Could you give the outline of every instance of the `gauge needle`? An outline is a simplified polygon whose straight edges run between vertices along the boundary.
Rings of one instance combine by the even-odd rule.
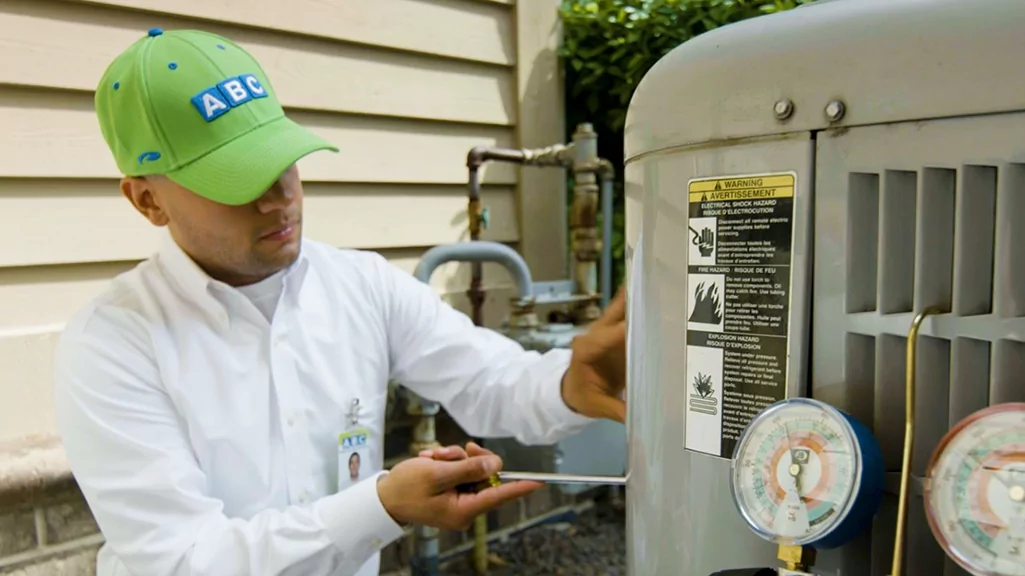
[[[785,422],[784,423],[785,437],[790,457],[790,463],[788,471],[793,479],[798,499],[802,499],[800,481],[801,467],[799,463],[795,462],[795,453],[791,444],[789,428]]]
[[[1010,489],[1011,487],[1008,482],[1003,476],[1003,468],[989,465],[983,465],[982,468],[990,473],[994,477],[1006,488]]]
[[[1005,474],[1009,477],[1012,473],[1004,468],[988,465],[983,465],[982,468],[992,474],[997,480],[1001,484],[1008,490],[1008,496],[1013,503],[1020,504],[1025,502],[1025,487],[1014,482],[1013,478],[1005,478]]]

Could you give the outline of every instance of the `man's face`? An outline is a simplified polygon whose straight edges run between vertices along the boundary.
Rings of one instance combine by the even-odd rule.
[[[129,178],[122,181],[122,191],[139,211],[156,226],[167,226],[176,242],[212,277],[234,286],[251,284],[269,276],[293,263],[300,253],[303,191],[297,167],[293,165],[260,198],[246,205],[228,206],[211,201],[195,194],[165,177]]]
[[[350,478],[354,479],[358,477],[360,465],[360,459],[358,455],[355,455],[349,459],[349,464]]]

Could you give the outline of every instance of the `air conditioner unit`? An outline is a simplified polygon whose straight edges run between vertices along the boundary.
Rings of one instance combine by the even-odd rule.
[[[822,0],[792,10],[736,23],[694,38],[662,58],[640,83],[630,105],[625,131],[627,252],[631,301],[629,334],[628,561],[631,576],[702,576],[742,569],[848,576],[1025,574],[1025,415],[1025,345],[1025,0]],[[905,449],[907,377],[911,376],[913,440]],[[893,570],[897,530],[903,544]]]

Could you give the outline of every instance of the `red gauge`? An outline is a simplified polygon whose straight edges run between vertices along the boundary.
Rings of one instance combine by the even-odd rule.
[[[925,506],[933,534],[948,555],[973,576],[1025,576],[1025,403],[1009,403],[994,406],[978,411],[962,421],[945,435],[937,447],[927,470],[925,486]]]

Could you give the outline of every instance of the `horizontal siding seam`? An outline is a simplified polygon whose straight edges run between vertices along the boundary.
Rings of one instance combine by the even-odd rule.
[[[199,25],[206,23],[228,27],[232,27],[287,37],[302,38],[345,46],[375,49],[380,51],[406,55],[425,56],[441,60],[479,65],[514,70],[517,65],[514,41],[511,53],[504,60],[486,59],[423,47],[419,48],[405,47],[397,45],[343,37],[291,28],[277,28],[260,24],[223,20],[215,17],[190,14],[158,9],[110,4],[97,0],[55,0],[55,1],[143,15],[166,16],[186,20],[193,20]],[[513,2],[504,0],[458,0],[471,4],[485,4],[505,9],[507,17],[511,19],[515,18],[515,7]],[[510,27],[510,34],[515,34],[515,27]]]

